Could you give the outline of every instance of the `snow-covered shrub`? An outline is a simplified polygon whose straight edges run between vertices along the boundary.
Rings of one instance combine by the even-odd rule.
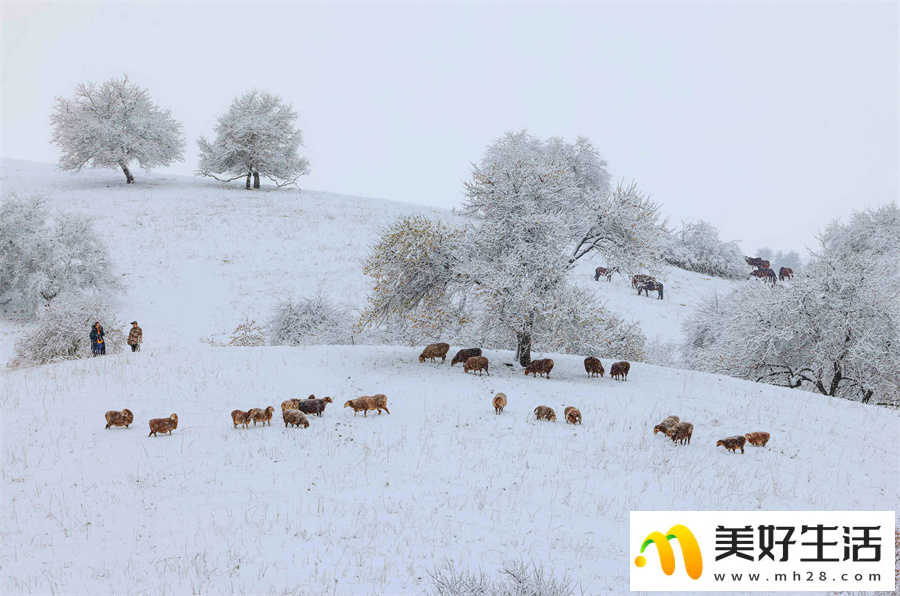
[[[683,221],[681,229],[672,232],[667,240],[662,256],[667,263],[685,270],[698,272],[707,275],[733,279],[746,278],[749,271],[743,254],[737,242],[722,242],[719,238],[719,232],[712,224],[704,220],[694,222]]]
[[[534,563],[528,564],[520,560],[512,560],[503,562],[502,569],[495,575],[490,575],[481,568],[477,571],[461,570],[448,561],[444,561],[429,572],[433,586],[429,593],[433,596],[571,596],[575,594],[575,585],[564,576],[560,578],[555,577],[552,571],[548,571],[542,566]]]
[[[52,141],[63,151],[59,163],[60,169],[78,172],[86,166],[98,168],[121,168],[129,185],[135,182],[128,166],[134,159],[145,171],[155,167],[165,167],[176,161],[182,161],[185,144],[181,124],[172,119],[170,110],[163,110],[153,103],[147,91],[129,82],[126,75],[123,79],[111,79],[98,87],[94,83],[79,84],[72,99],[58,97],[51,119],[53,130]]]
[[[0,206],[0,299],[13,302],[30,311],[42,304],[49,304],[58,296],[69,294],[77,295],[84,294],[102,298],[117,295],[121,290],[121,284],[115,276],[107,248],[94,230],[91,220],[50,209],[41,196],[16,197],[7,195]]]
[[[632,187],[611,191],[605,162],[585,138],[570,145],[557,138],[542,140],[524,133],[508,134],[489,146],[482,162],[473,167],[472,180],[466,184],[463,213],[471,218],[469,225],[454,229],[420,216],[401,218],[384,230],[366,262],[364,271],[376,281],[362,320],[369,326],[405,319],[413,328],[426,329],[445,338],[454,333],[481,338],[479,345],[495,348],[516,347],[516,359],[524,366],[530,362],[533,340],[541,350],[605,353],[621,349],[620,355],[638,356],[643,350],[643,335],[604,312],[589,294],[569,282],[569,273],[578,259],[595,252],[624,269],[650,269],[663,229],[657,224],[658,207]]]
[[[126,334],[123,326],[109,306],[93,297],[66,294],[59,297],[48,306],[42,307],[38,313],[36,323],[15,344],[15,357],[11,365],[17,367],[33,366],[57,362],[91,357],[90,331],[94,323],[99,321],[104,330],[104,337],[107,355],[123,352],[126,344]]]
[[[261,325],[257,324],[255,320],[246,319],[236,327],[232,334],[229,344],[230,346],[245,347],[256,347],[266,345],[265,331]]]
[[[302,132],[293,126],[297,116],[290,104],[285,103],[279,96],[254,90],[235,99],[227,112],[219,117],[215,129],[216,138],[211,142],[202,136],[197,142],[200,148],[199,165],[195,175],[212,177],[223,182],[235,180],[246,176],[246,189],[250,188],[251,175],[254,179],[253,188],[260,188],[260,175],[267,177],[279,187],[295,183],[299,177],[309,172],[309,161],[297,154],[302,144]],[[223,174],[227,177],[223,179],[216,176]]]
[[[297,346],[302,345],[345,345],[354,343],[353,332],[353,320],[347,313],[331,304],[329,300],[320,295],[310,298],[296,299],[286,298],[277,304],[272,315],[266,324],[269,345]]]
[[[646,363],[664,367],[675,368],[679,367],[679,352],[681,347],[678,342],[666,340],[658,337],[647,341],[644,360]]]
[[[848,224],[832,223],[820,238],[821,249],[790,285],[768,286],[746,282],[726,296],[715,295],[703,302],[685,324],[686,339],[682,351],[686,364],[692,368],[835,396],[875,403],[900,404],[900,300],[896,297],[900,282],[900,217],[895,203],[881,208],[854,214]]]

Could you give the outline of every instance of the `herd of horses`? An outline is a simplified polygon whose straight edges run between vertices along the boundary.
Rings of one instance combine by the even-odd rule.
[[[770,261],[757,257],[745,257],[747,264],[756,269],[751,272],[750,276],[762,279],[767,282],[776,283],[776,277],[775,273],[770,267]],[[792,268],[781,267],[778,274],[777,280],[782,282],[786,279],[792,279],[794,274]]]
[[[745,257],[746,263],[755,269],[750,273],[750,277],[760,278],[767,282],[776,283],[776,274],[770,267],[770,261],[757,257]],[[632,287],[637,289],[639,296],[643,291],[649,298],[649,291],[658,291],[658,299],[663,300],[663,284],[651,276],[642,274],[632,276]],[[595,271],[594,280],[599,281],[601,277],[606,277],[609,283],[615,273],[621,273],[619,267],[597,267]],[[794,274],[792,268],[781,267],[777,277],[777,281],[783,281],[792,279]]]

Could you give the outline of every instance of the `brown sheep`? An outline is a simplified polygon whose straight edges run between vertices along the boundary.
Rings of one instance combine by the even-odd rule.
[[[331,397],[326,396],[325,398],[318,399],[311,395],[307,400],[296,400],[296,405],[295,409],[299,410],[309,415],[315,414],[317,416],[321,417],[327,404],[334,403]]]
[[[564,416],[567,423],[576,424],[576,423],[580,424],[582,423],[581,414],[579,410],[573,406],[569,406],[564,409]]]
[[[447,343],[437,343],[428,345],[423,351],[419,357],[419,362],[423,364],[427,358],[434,362],[436,357],[442,357],[442,364],[445,360],[450,347]]]
[[[586,371],[590,377],[596,376],[603,377],[605,372],[602,362],[598,358],[591,356],[585,358],[584,365]]]
[[[293,409],[297,409],[297,404],[300,400],[293,399],[289,399],[282,402],[281,408],[283,412]]]
[[[249,410],[248,415],[253,421],[255,427],[258,420],[260,422],[265,425],[267,421],[270,427],[271,425],[271,421],[274,411],[274,406],[269,406],[264,409],[256,408]]]
[[[473,357],[482,356],[482,350],[479,348],[472,348],[468,349],[462,349],[458,351],[451,361],[451,366],[453,366],[457,363],[461,363],[465,364],[469,357]]]
[[[309,423],[305,414],[298,410],[290,409],[283,412],[283,419],[286,428],[290,425],[294,427],[298,427],[309,428]]]
[[[761,447],[766,445],[770,438],[770,434],[768,432],[759,431],[755,432],[752,432],[745,435],[746,440],[752,445]]]
[[[249,424],[251,417],[250,412],[239,410],[235,410],[231,412],[231,416],[234,424],[234,428],[237,428],[238,424],[242,424],[246,428]]]
[[[489,368],[489,362],[487,358],[482,356],[475,356],[467,359],[464,365],[464,372],[466,373],[470,371],[477,372],[481,375],[484,370],[490,377]]]
[[[630,368],[630,363],[625,361],[621,361],[615,363],[611,365],[610,372],[611,378],[614,379],[618,378],[623,381],[627,381],[627,376],[629,372]]]
[[[538,406],[534,411],[537,420],[541,420],[556,421],[555,413],[553,409],[547,406]]]
[[[744,452],[744,446],[746,442],[746,438],[743,436],[737,435],[717,441],[716,447],[723,446],[728,450],[735,451],[740,448],[742,455]]]
[[[358,411],[364,411],[364,417],[367,417],[367,412],[371,410],[377,410],[379,415],[382,409],[391,414],[386,405],[386,396],[383,394],[377,394],[373,396],[362,396],[352,400],[348,400],[343,407],[351,407],[354,411],[354,417]]]
[[[661,432],[667,434],[669,430],[677,424],[680,420],[678,416],[670,415],[659,424],[655,426],[653,430],[654,434]]]
[[[544,376],[549,379],[549,375],[554,366],[554,361],[551,359],[539,359],[531,362],[525,369],[525,375],[531,374],[535,377],[539,375]]]
[[[149,422],[150,432],[147,436],[158,436],[157,433],[172,433],[173,430],[177,429],[178,419],[177,414],[173,413],[169,418],[155,419],[151,419]]]
[[[133,413],[128,409],[124,409],[120,412],[116,411],[110,411],[106,412],[105,417],[107,423],[105,428],[108,429],[112,426],[123,426],[127,429],[129,425],[133,422]]]
[[[686,422],[679,422],[667,431],[667,436],[672,439],[673,442],[680,441],[682,445],[686,443],[690,444],[693,428],[693,424]]]
[[[493,399],[492,402],[496,414],[500,415],[507,404],[507,396],[503,393],[497,393]]]

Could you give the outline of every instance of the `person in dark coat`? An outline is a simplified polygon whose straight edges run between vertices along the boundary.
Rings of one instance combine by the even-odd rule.
[[[94,356],[105,355],[105,348],[104,331],[99,322],[95,322],[95,323],[91,330],[90,335],[92,354]]]

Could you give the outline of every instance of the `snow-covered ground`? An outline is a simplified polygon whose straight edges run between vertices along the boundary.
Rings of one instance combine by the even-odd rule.
[[[580,357],[556,355],[552,380],[525,378],[507,353],[489,351],[491,377],[466,376],[460,367],[417,363],[418,349],[405,347],[213,348],[203,338],[225,339],[245,317],[262,320],[280,294],[322,294],[349,309],[361,309],[369,287],[360,265],[380,226],[405,213],[453,219],[451,212],[398,202],[288,189],[253,191],[188,177],[139,174],[137,186],[126,187],[119,172],[92,171],[73,177],[49,165],[3,160],[3,192],[40,193],[63,210],[92,215],[129,287],[117,308],[122,321],[138,320],[145,331],[144,351],[16,371],[0,370],[3,511],[0,521],[0,593],[420,593],[428,587],[428,570],[445,558],[463,567],[495,569],[506,558],[533,560],[577,581],[584,593],[622,593],[628,590],[628,512],[640,509],[708,510],[897,509],[900,418],[894,411],[721,377],[634,363],[626,383],[586,378]],[[665,274],[666,300],[639,297],[623,277],[593,282],[594,260],[579,264],[574,279],[596,291],[611,311],[639,322],[648,338],[674,342],[681,337],[680,323],[702,296],[734,287],[731,282],[673,269]],[[313,418],[309,429],[285,429],[279,418],[282,400],[311,394],[334,397],[323,418]],[[652,426],[670,413],[695,424],[692,445],[681,447],[652,434]],[[772,432],[770,445],[735,455],[713,447],[718,438],[757,430]],[[277,409],[272,428],[233,429],[230,411],[270,405]],[[391,414],[365,418],[341,407],[345,399],[385,392]],[[27,325],[20,312],[0,316],[0,363],[10,359],[14,337]],[[147,438],[147,419],[179,413],[175,435]],[[104,411],[128,407],[136,414],[133,428],[105,430]],[[575,428],[561,421],[565,404],[581,408],[585,425]],[[539,404],[555,408],[560,421],[536,423],[530,413]],[[510,397],[503,416],[494,416],[489,399],[500,390]]]
[[[720,377],[635,364],[626,383],[586,377],[580,357],[558,355],[551,380],[527,377],[501,363],[511,361],[510,353],[486,352],[493,363],[491,377],[466,376],[459,366],[417,363],[417,349],[396,347],[222,348],[192,346],[182,349],[162,348],[6,373],[0,398],[3,405],[3,592],[130,593],[419,593],[428,587],[428,570],[445,557],[464,567],[493,569],[510,556],[538,561],[578,582],[587,594],[628,591],[628,511],[645,509],[702,510],[895,509],[897,504],[898,416],[884,409]],[[312,393],[335,398],[322,418],[312,418],[309,429],[285,429],[277,414],[272,426],[234,430],[229,411],[271,405]],[[695,423],[692,444],[682,447],[652,433],[653,425],[670,413]],[[772,432],[770,445],[734,455],[714,446],[717,438],[757,430]],[[391,414],[355,416],[341,405],[348,398],[385,392]],[[561,413],[566,404],[581,408],[584,426],[533,421],[532,410],[543,403]],[[172,436],[147,437],[147,420],[178,413],[179,427]],[[132,428],[104,430],[103,412],[128,407],[136,415]],[[509,407],[497,417],[489,402],[497,390],[509,395]]]
[[[108,244],[128,290],[117,310],[124,324],[136,318],[143,329],[146,346],[194,345],[206,337],[224,341],[244,318],[265,320],[277,298],[285,295],[310,296],[318,292],[346,308],[357,312],[364,306],[370,283],[360,266],[380,228],[398,216],[418,213],[450,221],[457,218],[449,211],[421,205],[296,189],[247,191],[237,182],[224,186],[206,178],[139,173],[136,186],[126,186],[119,171],[91,170],[79,175],[60,172],[52,164],[0,159],[3,192],[40,195],[63,211],[90,215]],[[639,321],[648,338],[672,341],[681,338],[680,323],[699,299],[713,291],[727,292],[734,283],[670,267],[662,278],[666,285],[664,302],[637,295],[626,278],[617,274],[612,281],[593,282],[593,271],[602,262],[584,258],[573,272],[574,279],[596,291],[607,308],[627,319]],[[23,322],[0,315],[0,368],[11,359],[14,336],[23,329]]]

